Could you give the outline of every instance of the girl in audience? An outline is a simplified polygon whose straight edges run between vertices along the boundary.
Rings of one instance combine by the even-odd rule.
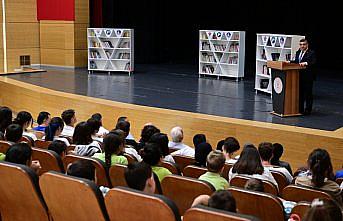
[[[146,143],[150,140],[151,136],[156,133],[160,133],[160,130],[156,127],[153,125],[145,125],[143,129],[142,130],[141,134],[141,138],[137,146],[137,150],[144,148],[145,144]]]
[[[234,157],[234,154],[240,149],[240,145],[238,141],[238,140],[233,137],[229,137],[225,139],[223,145],[223,150],[222,150],[226,158],[226,163],[232,164],[236,163],[239,156],[238,157]]]
[[[208,154],[212,151],[212,147],[209,143],[205,142],[202,143],[198,144],[195,148],[195,161],[197,161],[193,164],[200,167],[206,167],[207,158]]]
[[[5,140],[11,142],[15,143],[19,143],[21,139],[23,134],[23,130],[21,126],[17,124],[12,124],[8,126],[5,132]]]
[[[38,126],[33,128],[34,131],[38,131],[45,132],[45,128],[49,125],[51,119],[50,117],[50,113],[43,111],[44,112],[40,112],[37,118],[37,120]]]
[[[241,153],[240,157],[230,170],[229,175],[229,181],[234,177],[237,175],[242,175],[254,178],[265,180],[267,180],[271,182],[277,187],[279,186],[269,170],[268,169],[263,167],[260,156],[257,149],[256,148],[253,144],[246,144],[243,149]]]
[[[225,140],[221,140],[219,141],[218,141],[217,145],[216,150],[223,151],[223,147]]]
[[[314,199],[311,204],[311,208],[307,211],[303,219],[303,221],[336,221],[343,220],[342,209],[334,200],[324,199]]]
[[[192,208],[198,205],[208,206],[208,207],[222,210],[235,213],[237,212],[236,204],[236,200],[230,192],[226,190],[221,190],[214,192],[211,196],[207,195],[201,195],[196,198],[195,199],[192,204]]]
[[[309,170],[305,172],[299,174],[295,181],[295,184],[303,186],[312,188],[319,189],[330,194],[342,205],[342,200],[341,193],[342,191],[339,186],[334,180],[333,169],[330,157],[328,152],[324,149],[319,148],[312,151],[308,158],[307,162]]]
[[[158,145],[163,156],[163,160],[166,161],[173,163],[175,163],[174,159],[173,158],[169,153],[169,148],[168,146],[169,140],[167,135],[163,133],[154,133],[156,134],[152,135],[149,141],[149,143],[154,143]]]
[[[102,153],[102,150],[99,142],[97,141],[93,141],[92,137],[92,130],[89,125],[85,122],[80,122],[80,123],[76,125],[75,130],[73,136],[73,141],[76,146],[74,150],[77,155],[84,156],[92,156],[96,153]]]
[[[4,140],[4,136],[6,128],[12,123],[12,112],[10,108],[6,107],[0,107],[0,140]]]
[[[67,154],[66,149],[67,151],[67,146],[64,141],[58,140],[53,141],[48,147],[48,150],[54,151],[55,152],[62,158]]]
[[[116,129],[109,132],[117,135],[123,140],[124,146],[125,147],[124,150],[125,153],[130,155],[131,156],[132,156],[139,162],[143,161],[142,160],[141,156],[140,156],[136,150],[137,149],[132,148],[132,146],[131,145],[127,145],[126,142],[127,133],[122,130],[118,129]]]
[[[28,112],[24,111],[22,111],[18,113],[17,116],[13,121],[14,124],[16,124],[20,125],[23,129],[23,136],[27,136],[31,138],[33,141],[37,140],[37,138],[35,134],[27,131],[29,130],[26,130],[30,127],[32,127],[33,121],[32,115]]]
[[[53,141],[58,140],[64,142],[66,146],[70,146],[70,144],[67,138],[61,137],[59,137],[61,134],[63,130],[64,124],[63,120],[59,117],[56,117],[52,118],[49,124],[45,129],[45,140],[48,141]]]
[[[99,122],[100,123],[100,127],[98,133],[97,131],[97,136],[102,137],[104,137],[107,133],[108,135],[109,131],[103,127],[102,120],[102,115],[100,113],[96,113],[92,115],[91,118]]]
[[[143,161],[148,164],[152,167],[152,171],[156,174],[160,182],[168,175],[169,175],[173,174],[167,169],[163,167],[158,166],[161,161],[163,158],[163,156],[158,145],[153,143],[148,143],[144,148],[143,157]]]
[[[193,144],[195,149],[199,144],[206,142],[206,138],[205,134],[198,134],[194,135],[193,140]]]
[[[94,154],[93,158],[97,158],[105,162],[107,168],[114,165],[115,164],[127,165],[128,161],[126,157],[124,156],[120,156],[120,155],[124,150],[124,142],[123,138],[118,135],[111,132],[104,137],[103,147],[104,145],[104,153],[98,153]]]
[[[91,136],[93,140],[97,141],[102,143],[103,142],[103,138],[102,137],[97,135],[97,134],[99,131],[101,125],[100,122],[91,118],[87,120],[87,124],[88,124],[92,131],[92,135]]]

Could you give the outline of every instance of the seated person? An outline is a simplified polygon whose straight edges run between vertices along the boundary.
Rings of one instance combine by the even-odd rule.
[[[103,145],[104,149],[104,153],[95,153],[93,157],[102,160],[105,164],[107,168],[108,168],[115,164],[127,165],[128,161],[126,157],[124,156],[120,156],[124,149],[124,142],[123,137],[121,137],[117,134],[111,132],[106,135],[105,134]]]
[[[21,126],[17,124],[11,124],[6,128],[5,135],[5,140],[13,143],[17,143],[20,142],[21,139],[23,134],[23,130]]]
[[[65,124],[65,125],[61,134],[62,136],[73,137],[74,131],[75,130],[74,125],[75,125],[77,121],[75,111],[76,110],[70,109],[63,111],[62,115],[61,113],[61,118],[62,118]]]
[[[102,153],[102,150],[99,142],[97,141],[93,141],[92,136],[92,130],[90,126],[85,122],[80,122],[80,123],[76,125],[75,130],[73,136],[73,141],[76,146],[74,150],[77,155],[83,156],[87,156],[91,157],[92,156],[96,153]]]
[[[160,133],[160,130],[156,127],[155,126],[150,124],[146,124],[143,128],[141,132],[141,139],[140,139],[138,144],[137,145],[137,151],[138,151],[144,148],[145,144],[149,141],[152,135],[156,133]]]
[[[225,140],[221,140],[219,141],[218,141],[217,145],[216,150],[223,151],[223,147]]]
[[[201,195],[196,198],[192,203],[192,207],[194,207],[198,205],[202,205],[217,209],[224,210],[224,211],[236,213],[237,211],[236,205],[236,201],[233,196],[229,191],[225,190],[218,190],[220,191],[215,191],[211,196],[205,195]]]
[[[92,181],[96,183],[96,180],[95,167],[90,161],[86,160],[79,160],[74,162],[68,166],[66,174],[70,176],[72,176],[85,179]],[[109,188],[102,186],[100,186],[99,189],[102,193],[104,197],[109,190]]]
[[[129,122],[128,118],[126,116],[122,116],[117,119],[117,123],[122,122],[122,121]],[[135,139],[131,133],[129,133],[127,137],[124,139],[133,140],[135,141]]]
[[[99,122],[100,123],[100,127],[98,132],[97,135],[99,137],[104,137],[107,133],[108,135],[109,131],[103,127],[102,120],[102,115],[100,113],[96,113],[92,115],[91,118]]]
[[[91,135],[92,139],[95,141],[97,141],[101,143],[103,142],[103,137],[97,135],[99,131],[101,125],[99,121],[95,120],[92,118],[91,118],[87,120],[87,123],[91,129],[92,130]]]
[[[290,164],[288,162],[282,161],[280,159],[283,153],[283,149],[284,149],[282,145],[278,143],[274,143],[273,146],[273,156],[270,162],[271,162],[271,164],[276,166],[283,167],[287,169],[291,175],[293,174],[292,171]]]
[[[154,194],[155,192],[155,187],[156,187],[154,178],[151,166],[144,162],[136,162],[129,164],[125,170],[124,174],[125,178],[127,184],[130,188],[142,191],[146,193]]]
[[[335,177],[336,178],[334,179],[343,178],[343,169],[336,171]],[[343,167],[343,166],[342,165],[342,167]]]
[[[125,132],[119,129],[116,129],[109,132],[117,135],[123,140],[123,141],[125,145],[125,149],[124,147],[122,154],[124,152],[132,156],[139,162],[143,161],[142,160],[141,156],[138,154],[137,150],[132,147],[133,146],[127,145],[126,145],[125,141],[125,137],[127,137]]]
[[[167,135],[163,133],[154,133],[156,134],[152,135],[149,141],[149,143],[154,143],[158,145],[163,156],[163,160],[168,162],[175,163],[175,162],[172,156],[169,152],[169,148],[168,146],[169,140]]]
[[[207,166],[208,172],[207,172],[199,177],[199,181],[200,180],[206,181],[213,185],[213,187],[217,190],[223,190],[228,188],[229,184],[227,180],[220,175],[224,167],[225,163],[225,157],[222,152],[216,150],[211,152],[210,153],[207,157]]]
[[[240,145],[238,141],[238,140],[233,137],[229,137],[224,140],[224,143],[222,149],[224,150],[222,150],[226,158],[226,163],[232,164],[236,163],[239,156],[236,158],[235,159],[234,154],[240,149]]]
[[[264,188],[263,183],[260,179],[250,178],[246,183],[244,187],[245,189],[260,192],[264,192]],[[279,197],[282,203],[284,208],[284,212],[286,213],[286,217],[289,217],[291,213],[291,211],[296,204],[296,203],[291,201],[287,201]]]
[[[334,180],[333,169],[329,153],[324,149],[319,148],[312,151],[309,156],[307,162],[309,170],[307,172],[301,173],[296,177],[295,184],[306,187],[315,188],[328,193],[337,200],[337,202],[342,206],[342,197],[341,195],[342,191],[339,186]]]
[[[168,145],[169,148],[180,149],[176,151],[170,154],[173,156],[178,155],[184,156],[193,157],[194,157],[195,151],[194,149],[188,146],[182,142],[184,137],[183,135],[183,131],[181,127],[173,127],[170,134],[172,138],[172,142],[171,140]]]
[[[156,174],[160,182],[168,175],[169,175],[173,174],[167,169],[163,167],[158,166],[161,161],[162,161],[163,157],[163,156],[158,145],[153,143],[149,143],[144,147],[143,156],[143,161],[148,164],[152,167],[152,171]]]
[[[199,144],[195,147],[195,161],[197,161],[193,164],[200,167],[206,167],[207,158],[209,154],[212,150],[212,147],[209,143],[205,142],[204,142]]]
[[[16,143],[9,148],[6,153],[5,161],[18,164],[25,165],[31,168],[34,172],[38,174],[41,169],[41,165],[40,165],[39,161],[32,161],[32,150],[30,146],[26,143]]]
[[[23,130],[23,136],[25,136],[29,137],[34,141],[38,140],[37,139],[36,135],[33,133],[28,131],[28,128],[31,127],[32,127],[33,121],[32,115],[28,112],[24,111],[22,111],[18,113],[16,118],[13,121],[14,124],[17,124],[21,126]]]
[[[325,199],[314,199],[311,204],[311,206],[309,210],[308,209],[303,219],[303,221],[321,221],[325,220],[326,221],[334,221],[343,220],[342,209],[338,204],[338,203],[333,200]]]
[[[293,178],[291,174],[289,173],[287,169],[283,167],[279,167],[271,165],[270,161],[272,157],[273,153],[273,148],[272,143],[266,142],[262,142],[261,144],[260,142],[258,149],[260,156],[262,160],[262,165],[266,168],[267,168],[271,171],[275,171],[280,172],[286,177],[289,184],[292,182]]]
[[[129,137],[130,131],[130,123],[127,121],[121,121],[119,122],[118,122],[115,129],[119,129],[123,131],[125,135],[125,142],[126,146],[130,146],[135,149],[137,149],[137,145],[138,145],[136,141],[132,139],[127,139],[128,135]]]
[[[43,111],[44,112],[40,112],[37,118],[37,122],[38,126],[33,128],[34,132],[35,131],[45,132],[45,128],[49,125],[51,119],[50,117],[50,113]]]
[[[4,153],[0,153],[0,161],[4,161],[5,160],[6,156]]]
[[[48,149],[49,150],[54,151],[56,153],[62,158],[66,155],[67,146],[64,141],[58,140],[57,140],[53,141],[53,142],[49,144]]]
[[[229,181],[237,175],[241,175],[249,177],[254,178],[265,180],[267,180],[271,182],[277,187],[279,186],[278,185],[268,168],[264,168],[262,164],[260,156],[257,149],[256,148],[253,144],[246,144],[243,149],[238,160],[229,171]]]
[[[53,141],[58,140],[63,142],[67,145],[65,146],[70,146],[70,144],[67,138],[63,137],[60,137],[61,133],[63,130],[64,125],[63,120],[59,117],[55,117],[53,118],[52,118],[49,124],[46,128],[45,131],[45,135],[44,139],[47,141]]]
[[[195,135],[194,135],[193,139],[193,143],[195,149],[199,144],[206,142],[207,142],[206,139],[206,138],[205,134],[197,134]]]
[[[6,128],[11,124],[12,124],[12,110],[9,108],[5,106],[0,106],[0,140],[4,140],[5,138],[4,136]]]

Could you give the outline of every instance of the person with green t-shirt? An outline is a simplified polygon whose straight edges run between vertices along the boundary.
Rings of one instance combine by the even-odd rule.
[[[143,161],[148,164],[152,167],[152,171],[156,174],[160,182],[168,175],[169,175],[173,174],[167,169],[163,167],[158,166],[161,161],[162,161],[163,157],[163,156],[158,145],[154,143],[147,143],[144,148]]]
[[[2,153],[0,153],[0,161],[4,161],[6,157],[6,155]]]

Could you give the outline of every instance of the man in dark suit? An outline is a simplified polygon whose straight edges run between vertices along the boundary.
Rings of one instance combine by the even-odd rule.
[[[299,111],[305,115],[306,115],[310,114],[312,110],[313,98],[313,82],[315,78],[315,74],[313,68],[316,62],[316,59],[315,52],[308,47],[308,41],[305,39],[301,39],[299,45],[299,49],[296,53],[295,59],[291,62],[294,63],[299,63],[300,66],[304,66],[306,68],[301,70],[300,71],[300,81],[299,88],[300,86],[299,103],[300,101]],[[306,106],[304,111],[304,102],[306,102]]]

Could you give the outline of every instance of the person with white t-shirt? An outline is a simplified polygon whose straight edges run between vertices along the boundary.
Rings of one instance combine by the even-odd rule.
[[[195,153],[195,150],[182,142],[184,137],[183,134],[183,129],[180,127],[178,126],[173,128],[172,129],[170,133],[170,134],[172,138],[172,141],[169,141],[168,147],[171,148],[177,149],[179,150],[172,153],[171,154],[172,156],[179,155],[185,156],[194,157]]]
[[[224,141],[224,143],[222,149],[224,156],[225,154],[226,159],[226,163],[232,164],[236,163],[239,157],[239,156],[234,157],[235,153],[240,149],[240,145],[237,139],[233,137],[227,137]]]
[[[91,118],[99,122],[100,123],[100,127],[96,135],[99,137],[104,137],[107,133],[108,135],[109,131],[103,127],[102,120],[102,115],[100,113],[96,113],[92,115]]]
[[[117,124],[122,121],[129,122],[128,118],[126,116],[122,116],[117,119]],[[135,139],[131,133],[129,132],[126,138],[126,140],[134,140],[135,142]]]
[[[25,111],[20,111],[17,115],[17,117],[13,120],[13,124],[17,124],[21,126],[23,130],[23,134],[21,135],[29,137],[34,141],[38,140],[37,139],[36,135],[34,133],[28,132],[27,128],[32,127],[33,121],[32,115],[29,112]]]
[[[74,133],[74,125],[75,125],[77,121],[75,111],[71,109],[69,109],[64,111],[63,112],[61,116],[61,117],[63,120],[65,124],[65,125],[61,134],[61,135],[69,137],[72,137]]]
[[[259,144],[258,150],[262,161],[262,165],[266,168],[267,168],[271,171],[275,171],[280,172],[287,178],[288,183],[291,183],[293,179],[292,175],[290,174],[286,168],[282,167],[273,166],[270,162],[271,159],[273,155],[273,147],[272,143],[267,142],[263,142]]]
[[[246,176],[251,178],[255,178],[269,181],[273,183],[278,188],[278,184],[267,167],[263,167],[259,153],[255,146],[252,144],[246,144],[243,149],[238,160],[229,171],[229,181],[237,175],[241,175]]]

